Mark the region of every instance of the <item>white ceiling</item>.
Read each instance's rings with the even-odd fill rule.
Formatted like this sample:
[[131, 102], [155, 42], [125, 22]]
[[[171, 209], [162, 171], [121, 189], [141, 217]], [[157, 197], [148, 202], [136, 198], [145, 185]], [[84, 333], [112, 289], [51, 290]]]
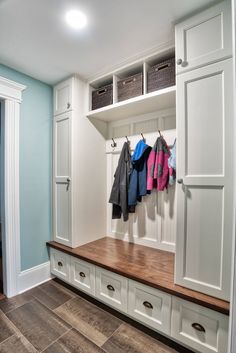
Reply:
[[[203, 7], [216, 2], [215, 0], [76, 0], [0, 0], [0, 62], [43, 81], [52, 84], [76, 72], [87, 79], [102, 71], [111, 69], [128, 58], [136, 57], [139, 53], [144, 53], [154, 47], [158, 47], [165, 43], [174, 41], [174, 23], [183, 17]], [[64, 19], [65, 12], [71, 9], [80, 9], [88, 16], [88, 27], [76, 32], [67, 26]]]

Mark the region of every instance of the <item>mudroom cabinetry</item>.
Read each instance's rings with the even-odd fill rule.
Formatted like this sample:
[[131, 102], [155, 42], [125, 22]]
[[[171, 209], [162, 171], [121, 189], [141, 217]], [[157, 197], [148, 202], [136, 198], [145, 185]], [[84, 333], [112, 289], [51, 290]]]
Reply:
[[231, 20], [230, 1], [226, 0], [190, 18], [183, 22], [179, 23], [176, 27], [176, 36], [175, 40], [176, 50], [176, 64], [177, 62], [176, 70], [177, 74], [189, 70], [230, 57], [232, 54], [232, 37]]
[[[54, 205], [54, 241], [48, 244], [51, 248], [51, 272], [59, 278], [121, 312], [197, 352], [206, 353], [227, 353], [228, 323], [231, 271], [231, 256], [233, 229], [233, 135], [232, 58], [230, 2], [226, 0], [176, 25], [176, 47], [168, 47], [154, 54], [85, 84], [76, 76], [54, 86], [54, 173], [53, 177]], [[177, 183], [162, 192], [155, 190], [149, 195], [144, 196], [127, 222], [122, 219], [112, 219], [111, 206], [108, 202], [116, 168], [124, 142], [128, 141], [131, 153], [142, 137], [152, 147], [161, 133], [170, 147], [177, 136]], [[176, 64], [176, 85], [147, 93], [148, 70], [159, 63], [175, 56]], [[141, 95], [119, 102], [117, 98], [118, 81], [141, 72], [143, 89]], [[108, 85], [112, 84], [113, 99], [111, 104], [92, 110], [92, 92]]]
[[[233, 164], [233, 105], [232, 58], [225, 59], [225, 54], [230, 55], [231, 40], [228, 31], [230, 23], [225, 22], [229, 12], [230, 2], [226, 1], [212, 8], [213, 12], [208, 10], [193, 18], [193, 25], [198, 20], [197, 30], [201, 33], [201, 26], [205, 33], [202, 41], [210, 39], [213, 32], [221, 33], [213, 37], [219, 39], [223, 46], [220, 51], [213, 47], [211, 52], [205, 55], [201, 48], [197, 55], [198, 41], [188, 42], [182, 31], [192, 23], [190, 18], [186, 23], [178, 25], [176, 31], [177, 53], [180, 47], [185, 47], [186, 52], [192, 51], [191, 44], [196, 48], [196, 55], [205, 65], [198, 69], [192, 60], [191, 70], [185, 73], [180, 72], [177, 76], [177, 157], [178, 162], [177, 175], [177, 227], [176, 250], [176, 283], [213, 296], [227, 300], [230, 298], [231, 262], [231, 253], [233, 229]], [[221, 20], [216, 22], [217, 16], [220, 16]], [[211, 63], [214, 59], [218, 59], [216, 63]], [[205, 48], [211, 48], [209, 43]], [[217, 22], [219, 27], [217, 32]]]
[[[105, 194], [106, 186], [104, 183], [106, 173], [105, 166], [104, 140], [90, 122], [85, 117], [85, 109], [87, 100], [86, 89], [86, 84], [76, 76], [54, 86], [54, 91], [53, 148], [53, 228], [54, 240], [58, 242], [71, 247], [75, 247], [103, 236], [105, 232], [105, 206]], [[96, 173], [96, 182], [93, 182], [96, 168], [101, 173]], [[97, 202], [94, 202], [93, 195], [95, 196]], [[96, 151], [94, 152], [94, 146], [96, 146]]]

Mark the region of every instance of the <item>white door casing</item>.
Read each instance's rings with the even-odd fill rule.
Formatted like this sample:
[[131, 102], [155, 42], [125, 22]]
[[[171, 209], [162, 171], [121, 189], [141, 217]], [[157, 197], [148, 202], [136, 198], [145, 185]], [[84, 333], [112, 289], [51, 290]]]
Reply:
[[4, 129], [3, 133], [4, 139], [4, 180], [3, 184], [4, 198], [4, 205], [3, 210], [4, 214], [3, 235], [3, 257], [4, 261], [3, 265], [4, 275], [4, 292], [8, 298], [18, 294], [18, 276], [20, 273], [20, 223], [19, 196], [19, 130], [20, 108], [20, 104], [22, 100], [22, 91], [27, 87], [4, 78], [0, 76], [0, 99], [4, 101], [4, 116], [2, 120]]
[[233, 142], [233, 111], [232, 70], [232, 58], [211, 65], [182, 74], [177, 77], [177, 163], [178, 167], [177, 171], [179, 182], [177, 189], [177, 228], [176, 251], [176, 283], [190, 288], [229, 301], [230, 293], [231, 255], [233, 224], [233, 171], [232, 164]]

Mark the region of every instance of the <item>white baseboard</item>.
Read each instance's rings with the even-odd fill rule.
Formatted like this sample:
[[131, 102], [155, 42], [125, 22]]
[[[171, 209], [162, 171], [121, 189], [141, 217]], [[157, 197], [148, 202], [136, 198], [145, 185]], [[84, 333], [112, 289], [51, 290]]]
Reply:
[[49, 261], [21, 272], [18, 277], [18, 292], [19, 294], [24, 292], [37, 286], [53, 278], [53, 277], [50, 272], [50, 263]]

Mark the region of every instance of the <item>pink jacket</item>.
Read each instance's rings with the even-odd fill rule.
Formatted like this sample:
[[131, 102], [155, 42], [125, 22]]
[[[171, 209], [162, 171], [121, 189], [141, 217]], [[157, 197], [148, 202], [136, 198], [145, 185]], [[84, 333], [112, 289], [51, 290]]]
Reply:
[[166, 142], [162, 136], [157, 138], [156, 142], [153, 147], [148, 159], [147, 164], [147, 190], [150, 191], [154, 189], [161, 191], [168, 187], [169, 176], [168, 159], [170, 155], [170, 152]]

